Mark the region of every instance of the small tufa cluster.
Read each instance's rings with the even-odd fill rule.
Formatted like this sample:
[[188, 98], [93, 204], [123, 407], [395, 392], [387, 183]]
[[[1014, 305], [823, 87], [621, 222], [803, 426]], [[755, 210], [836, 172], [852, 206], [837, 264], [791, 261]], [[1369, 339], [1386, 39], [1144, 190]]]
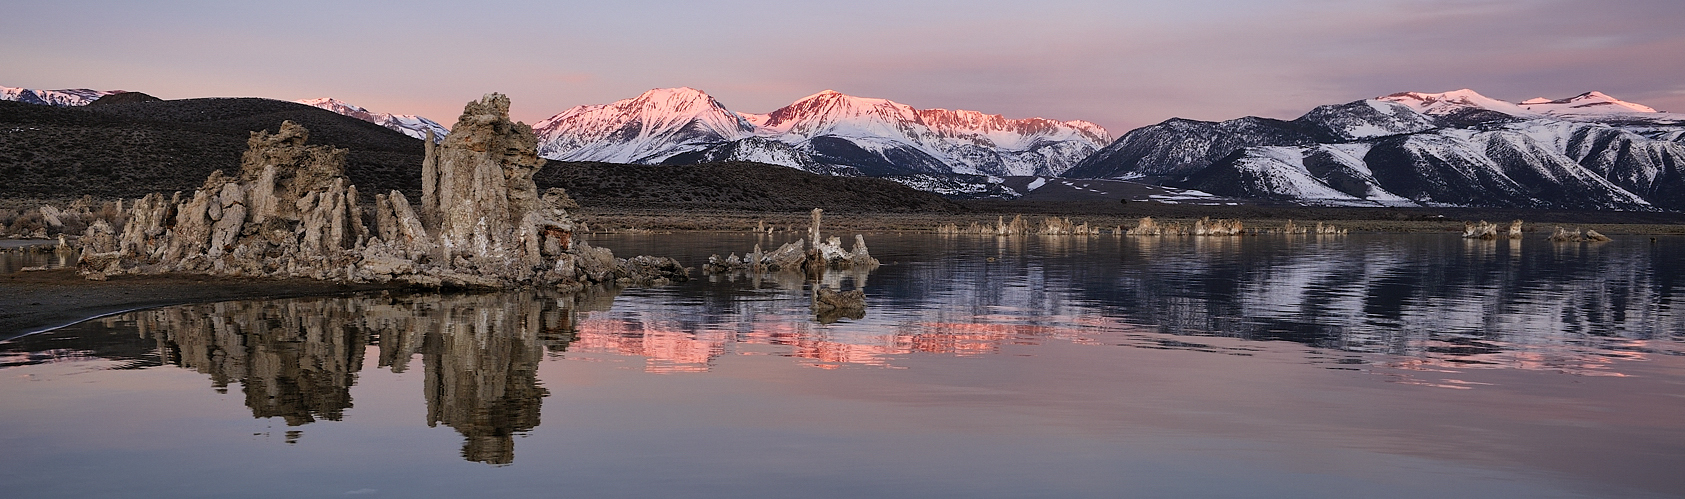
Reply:
[[1578, 228], [1571, 231], [1565, 229], [1557, 225], [1552, 233], [1547, 239], [1554, 242], [1603, 242], [1610, 241], [1611, 238], [1589, 229], [1582, 234]]
[[[1477, 223], [1465, 222], [1464, 238], [1490, 240], [1500, 238], [1498, 225], [1481, 220]], [[1518, 219], [1511, 222], [1503, 237], [1510, 239], [1521, 239], [1523, 230], [1523, 221]]]
[[1240, 221], [1223, 219], [1213, 220], [1208, 217], [1195, 221], [1190, 227], [1175, 223], [1160, 223], [1149, 217], [1143, 217], [1134, 228], [1129, 229], [1124, 233], [1135, 236], [1180, 236], [1184, 235], [1205, 236], [1237, 236], [1246, 234], [1244, 226]]
[[964, 228], [952, 223], [936, 227], [937, 234], [970, 234], [1003, 236], [1026, 235], [1080, 235], [1091, 236], [1101, 234], [1101, 227], [1091, 227], [1088, 223], [1075, 224], [1069, 218], [1053, 217], [1044, 217], [1039, 225], [1033, 226], [1019, 214], [1009, 221], [1002, 216], [993, 224], [973, 222]]
[[821, 242], [820, 223], [823, 210], [815, 208], [812, 212], [812, 222], [807, 233], [815, 242], [811, 249], [804, 249], [806, 239], [800, 239], [783, 245], [769, 254], [757, 244], [752, 252], [739, 257], [734, 253], [726, 257], [711, 255], [703, 270], [711, 272], [725, 272], [745, 270], [754, 272], [771, 271], [802, 271], [812, 275], [822, 274], [824, 269], [873, 269], [881, 264], [871, 256], [862, 236], [856, 233], [852, 249], [844, 250], [840, 237], [832, 236]]
[[119, 225], [123, 223], [124, 201], [98, 202], [91, 196], [83, 196], [62, 209], [52, 205], [18, 209], [14, 208], [0, 208], [0, 237], [47, 239], [55, 236], [78, 235], [95, 223], [103, 222], [109, 225]]
[[1212, 220], [1208, 217], [1205, 217], [1193, 224], [1192, 235], [1201, 236], [1233, 236], [1242, 234], [1244, 229], [1240, 221], [1236, 220]]
[[1490, 240], [1497, 238], [1497, 234], [1498, 226], [1482, 220], [1477, 223], [1465, 222], [1465, 227], [1462, 238]]
[[1156, 221], [1151, 217], [1142, 217], [1135, 227], [1127, 230], [1126, 235], [1135, 236], [1171, 236], [1184, 235], [1187, 231], [1178, 224], [1173, 223], [1161, 224]]
[[508, 97], [495, 93], [468, 104], [456, 127], [438, 146], [426, 140], [422, 211], [418, 215], [400, 191], [374, 196], [373, 225], [366, 224], [356, 188], [344, 178], [345, 149], [305, 145], [308, 130], [286, 121], [277, 133], [253, 132], [237, 178], [214, 172], [190, 198], [152, 194], [136, 202], [122, 231], [98, 222], [87, 229], [80, 270], [92, 280], [111, 274], [180, 272], [235, 276], [296, 277], [349, 282], [399, 282], [432, 287], [498, 288], [529, 285], [550, 285], [565, 288], [600, 282], [663, 282], [687, 279], [687, 270], [671, 259], [646, 257], [615, 259], [609, 250], [574, 241], [568, 209], [578, 207], [558, 188], [539, 193], [531, 177], [543, 163], [536, 155], [536, 138], [528, 125], [508, 121]]
[[1288, 219], [1282, 228], [1268, 231], [1269, 233], [1290, 234], [1341, 235], [1347, 235], [1350, 229], [1343, 229], [1331, 224], [1326, 224], [1322, 222], [1318, 222], [1313, 226], [1307, 226], [1297, 225], [1293, 220]]
[[1280, 229], [1253, 229], [1249, 231], [1239, 220], [1202, 218], [1187, 226], [1177, 223], [1160, 223], [1151, 217], [1142, 217], [1135, 227], [1122, 231], [1123, 234], [1134, 236], [1233, 236], [1265, 234], [1296, 234], [1347, 235], [1347, 230], [1319, 222], [1314, 227], [1300, 226], [1290, 220]]
[[1088, 223], [1074, 224], [1067, 218], [1049, 217], [1045, 217], [1042, 222], [1036, 233], [1040, 235], [1097, 235], [1101, 232], [1098, 227], [1090, 227]]

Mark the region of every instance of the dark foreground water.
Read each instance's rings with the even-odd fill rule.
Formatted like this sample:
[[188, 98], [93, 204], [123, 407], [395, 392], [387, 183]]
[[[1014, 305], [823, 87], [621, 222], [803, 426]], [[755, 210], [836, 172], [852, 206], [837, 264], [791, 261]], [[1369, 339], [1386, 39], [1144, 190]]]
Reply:
[[[833, 273], [825, 285], [867, 290], [865, 318], [816, 321], [801, 277], [713, 276], [669, 287], [563, 296], [536, 292], [298, 299], [193, 305], [124, 314], [0, 344], [0, 496], [21, 497], [1676, 497], [1685, 495], [1685, 319], [1676, 303], [1685, 287], [1685, 239], [1634, 237], [1593, 245], [1408, 236], [1190, 238], [950, 237], [878, 234], [867, 237], [885, 266], [869, 275]], [[747, 250], [755, 236], [647, 235], [592, 239], [623, 254], [668, 254], [694, 265], [709, 253]]]

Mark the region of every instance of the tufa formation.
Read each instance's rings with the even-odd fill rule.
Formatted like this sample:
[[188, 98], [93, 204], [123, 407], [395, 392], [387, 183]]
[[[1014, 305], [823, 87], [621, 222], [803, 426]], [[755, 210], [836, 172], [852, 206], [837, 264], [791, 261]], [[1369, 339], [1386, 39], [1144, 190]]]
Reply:
[[344, 172], [346, 150], [305, 144], [309, 131], [288, 121], [274, 134], [253, 131], [237, 177], [214, 171], [192, 196], [151, 194], [135, 203], [122, 230], [98, 220], [87, 228], [78, 269], [95, 281], [111, 274], [180, 272], [230, 276], [295, 277], [347, 282], [399, 282], [427, 287], [492, 288], [539, 285], [569, 288], [604, 282], [660, 284], [688, 278], [688, 271], [670, 258], [616, 259], [609, 250], [572, 240], [574, 225], [566, 209], [577, 207], [560, 188], [539, 193], [531, 177], [543, 163], [536, 155], [536, 138], [529, 126], [508, 120], [509, 98], [495, 92], [468, 104], [451, 133], [437, 147], [428, 139], [422, 168], [423, 198], [419, 215], [400, 191], [376, 195], [368, 218]]

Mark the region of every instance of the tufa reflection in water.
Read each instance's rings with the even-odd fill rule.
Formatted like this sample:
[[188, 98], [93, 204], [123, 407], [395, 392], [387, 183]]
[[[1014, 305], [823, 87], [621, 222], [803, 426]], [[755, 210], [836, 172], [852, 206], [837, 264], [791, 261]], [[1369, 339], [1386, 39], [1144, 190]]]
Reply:
[[894, 367], [909, 354], [992, 355], [1017, 346], [1056, 341], [1106, 348], [1170, 349], [1242, 356], [1253, 355], [1262, 345], [1201, 337], [1295, 342], [1310, 347], [1300, 358], [1321, 368], [1365, 370], [1411, 382], [1413, 373], [1479, 368], [1545, 370], [1586, 375], [1623, 375], [1637, 361], [1685, 352], [1685, 318], [1672, 305], [1682, 285], [1680, 263], [1652, 244], [1570, 244], [1447, 237], [1297, 237], [1208, 238], [882, 237], [884, 254], [917, 263], [888, 265], [872, 273], [871, 313], [863, 319], [827, 325], [815, 319], [813, 288], [861, 289], [868, 275], [833, 271], [810, 283], [800, 274], [718, 273], [682, 286], [568, 296], [535, 292], [285, 300], [185, 306], [135, 313], [103, 321], [114, 330], [116, 322], [132, 321], [150, 345], [140, 345], [135, 335], [88, 334], [71, 342], [53, 332], [0, 343], [0, 367], [96, 357], [125, 361], [121, 367], [146, 367], [162, 361], [207, 373], [218, 387], [240, 383], [255, 417], [283, 417], [290, 425], [343, 417], [368, 344], [378, 345], [378, 366], [401, 374], [421, 358], [429, 423], [450, 426], [465, 436], [464, 458], [489, 463], [511, 463], [513, 436], [538, 427], [544, 391], [534, 371], [546, 354], [638, 356], [649, 373], [710, 371], [723, 356], [778, 354], [821, 369], [854, 366]]
[[364, 363], [365, 345], [379, 345], [379, 366], [401, 374], [418, 354], [423, 362], [428, 424], [451, 426], [465, 437], [462, 455], [466, 460], [505, 465], [514, 459], [513, 436], [539, 426], [541, 401], [549, 393], [537, 383], [536, 369], [546, 350], [561, 352], [576, 338], [576, 311], [583, 307], [608, 305], [613, 295], [606, 292], [565, 295], [530, 291], [479, 295], [420, 295], [229, 302], [175, 307], [130, 314], [142, 337], [156, 341], [161, 361], [207, 374], [218, 389], [239, 383], [255, 418], [281, 417], [291, 427], [319, 420], [340, 420], [352, 403], [350, 392]]

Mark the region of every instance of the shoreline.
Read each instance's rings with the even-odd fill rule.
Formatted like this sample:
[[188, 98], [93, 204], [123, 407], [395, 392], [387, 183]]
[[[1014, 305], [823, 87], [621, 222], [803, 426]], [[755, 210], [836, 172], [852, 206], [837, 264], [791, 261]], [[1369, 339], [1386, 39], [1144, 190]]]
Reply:
[[[369, 293], [402, 292], [414, 288], [401, 283], [341, 283], [298, 278], [225, 277], [196, 274], [116, 274], [103, 281], [91, 281], [78, 274], [74, 266], [0, 274], [0, 342], [41, 333], [116, 314], [177, 305], [235, 300], [274, 299], [321, 296], [346, 296]], [[805, 233], [806, 214], [774, 213], [744, 213], [727, 219], [750, 224], [745, 228], [640, 228], [632, 230], [592, 231], [598, 234], [750, 233], [758, 220], [795, 224], [797, 234]], [[876, 232], [935, 232], [931, 229], [881, 226], [884, 214], [827, 215], [824, 226], [829, 230]], [[1659, 224], [1597, 224], [1598, 231], [1614, 235], [1685, 235], [1685, 225]], [[1461, 222], [1421, 222], [1415, 222], [1420, 230], [1386, 231], [1378, 233], [1461, 233]], [[620, 220], [682, 224], [698, 222], [698, 217], [622, 213]], [[953, 223], [955, 217], [976, 216], [908, 214], [900, 223]], [[1527, 239], [1542, 238], [1552, 229], [1532, 225]], [[1197, 236], [1179, 235], [1126, 237], [1255, 237], [1270, 234], [1244, 234], [1233, 236]], [[1108, 233], [1100, 235], [1058, 235], [1046, 237], [1125, 237]], [[959, 236], [1002, 237], [989, 234], [954, 234]], [[1024, 217], [1038, 224], [1043, 215]], [[1664, 231], [1646, 232], [1631, 229], [1659, 229]]]
[[189, 274], [113, 275], [105, 281], [90, 281], [77, 274], [73, 266], [53, 269], [0, 274], [0, 342], [52, 330], [119, 313], [176, 305], [245, 299], [273, 299], [315, 296], [336, 296], [405, 289], [400, 284], [347, 284], [301, 279], [268, 279], [221, 277]]
[[[1201, 218], [1239, 220], [1247, 230], [1242, 237], [1282, 228], [1290, 220], [1301, 227], [1323, 222], [1352, 233], [1461, 234], [1465, 221], [1483, 220], [1503, 225], [1516, 217], [1524, 220], [1525, 239], [1543, 239], [1558, 226], [1570, 229], [1593, 229], [1607, 235], [1685, 235], [1685, 213], [1586, 212], [1455, 208], [1435, 209], [1338, 208], [1283, 206], [1213, 206], [1148, 203], [1023, 203], [976, 201], [955, 212], [873, 212], [825, 211], [822, 226], [824, 231], [865, 233], [910, 232], [938, 233], [937, 228], [949, 224], [964, 228], [973, 223], [989, 226], [1020, 215], [1033, 229], [1052, 216], [1100, 229], [1103, 234], [1053, 237], [1123, 237], [1114, 230], [1134, 228], [1142, 217], [1152, 216], [1156, 222], [1189, 225]], [[173, 305], [243, 299], [272, 299], [312, 296], [332, 296], [407, 289], [400, 283], [346, 284], [297, 278], [283, 279], [224, 277], [193, 274], [113, 275], [106, 281], [86, 281], [73, 266], [0, 274], [0, 342], [114, 314]], [[805, 234], [812, 218], [809, 212], [726, 210], [701, 207], [585, 208], [574, 211], [587, 228], [580, 234], [706, 233], [754, 233], [758, 227], [784, 233]], [[0, 239], [0, 252], [31, 251], [58, 243], [56, 239]]]
[[[943, 225], [952, 224], [962, 228], [974, 223], [992, 226], [997, 220], [1022, 216], [1033, 228], [1049, 217], [1064, 218], [1075, 224], [1086, 223], [1107, 233], [1121, 226], [1125, 230], [1136, 226], [1142, 217], [1188, 225], [1202, 218], [1239, 220], [1248, 229], [1281, 229], [1290, 220], [1301, 227], [1322, 222], [1355, 233], [1462, 233], [1465, 222], [1485, 221], [1503, 225], [1520, 218], [1529, 237], [1546, 237], [1557, 225], [1569, 229], [1593, 229], [1608, 235], [1685, 235], [1685, 214], [1667, 213], [1584, 212], [1528, 210], [1332, 208], [1302, 207], [1221, 207], [1182, 205], [1136, 206], [1148, 203], [1114, 206], [1107, 202], [1104, 206], [1055, 205], [1033, 210], [1034, 206], [988, 205], [968, 212], [942, 213], [824, 212], [823, 229], [862, 232], [934, 232]], [[762, 223], [777, 231], [805, 232], [810, 222], [809, 212], [771, 212], [659, 208], [604, 209], [587, 207], [575, 210], [575, 216], [589, 227], [588, 233], [705, 232], [753, 232]]]

